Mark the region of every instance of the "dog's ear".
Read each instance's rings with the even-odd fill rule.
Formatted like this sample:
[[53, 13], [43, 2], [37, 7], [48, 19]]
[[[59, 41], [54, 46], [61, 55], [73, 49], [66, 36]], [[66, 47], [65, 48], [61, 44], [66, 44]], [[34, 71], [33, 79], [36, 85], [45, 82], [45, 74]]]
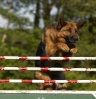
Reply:
[[84, 21], [76, 23], [78, 29], [81, 29], [86, 23], [86, 21]]
[[62, 18], [59, 18], [58, 23], [57, 21], [56, 29], [59, 30], [64, 26], [67, 24], [67, 23], [64, 18], [60, 17]]

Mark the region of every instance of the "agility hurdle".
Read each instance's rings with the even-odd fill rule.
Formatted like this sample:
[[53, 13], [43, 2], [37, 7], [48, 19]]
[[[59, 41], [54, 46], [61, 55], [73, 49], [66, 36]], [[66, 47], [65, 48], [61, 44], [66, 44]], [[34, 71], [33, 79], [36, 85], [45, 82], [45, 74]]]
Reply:
[[34, 80], [22, 79], [24, 80], [20, 79], [0, 79], [0, 83], [96, 83], [96, 80]]
[[96, 71], [96, 68], [48, 68], [44, 67], [46, 68], [42, 67], [44, 68], [38, 67], [8, 67], [0, 66], [0, 70], [20, 70], [24, 71], [25, 70], [38, 71]]
[[[59, 90], [61, 91], [57, 90], [56, 91], [54, 90], [50, 91], [40, 90], [0, 90], [0, 99], [18, 99], [16, 98], [21, 99], [53, 99], [51, 98], [56, 99], [96, 99], [96, 91], [78, 91], [72, 90], [74, 91], [67, 90], [69, 91]], [[96, 83], [96, 80], [37, 80], [21, 79], [0, 79], [0, 83]], [[96, 60], [96, 57], [33, 57], [27, 56], [29, 57], [23, 56], [0, 56], [0, 60], [10, 59], [25, 60], [68, 60], [66, 61], [71, 60]], [[34, 71], [36, 70], [40, 71], [38, 70], [45, 71], [96, 71], [96, 68], [45, 68], [29, 67], [8, 67], [0, 66], [0, 70], [30, 70]]]
[[96, 57], [36, 57], [26, 56], [28, 57], [24, 56], [0, 56], [0, 60], [7, 59], [11, 59], [24, 60], [96, 60]]

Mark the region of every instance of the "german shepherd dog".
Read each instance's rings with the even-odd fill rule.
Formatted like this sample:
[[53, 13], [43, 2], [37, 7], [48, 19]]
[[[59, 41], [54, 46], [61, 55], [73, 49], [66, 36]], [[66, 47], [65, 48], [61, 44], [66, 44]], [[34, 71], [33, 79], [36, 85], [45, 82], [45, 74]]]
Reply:
[[[37, 49], [36, 56], [41, 56], [58, 57], [71, 57], [72, 55], [73, 54], [77, 52], [76, 42], [77, 42], [79, 38], [78, 33], [79, 35], [79, 30], [84, 26], [85, 22], [79, 22], [77, 23], [65, 21], [63, 18], [59, 18], [58, 22], [50, 25], [45, 28], [45, 32], [42, 34], [42, 38], [40, 43], [39, 44]], [[62, 80], [66, 79], [63, 71], [35, 71], [35, 74], [34, 72], [35, 79], [42, 80]], [[65, 62], [67, 61], [61, 60], [36, 60], [35, 62], [35, 66], [38, 67], [65, 67]], [[65, 90], [67, 88], [67, 84], [48, 83], [41, 83], [37, 84], [37, 85], [40, 90]]]

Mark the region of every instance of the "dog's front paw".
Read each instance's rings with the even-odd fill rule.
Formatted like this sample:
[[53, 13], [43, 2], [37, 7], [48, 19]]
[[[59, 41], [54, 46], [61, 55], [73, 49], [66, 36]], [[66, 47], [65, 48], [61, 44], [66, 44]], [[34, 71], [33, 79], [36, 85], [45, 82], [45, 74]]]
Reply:
[[65, 52], [69, 52], [70, 50], [68, 46], [66, 44], [62, 43], [58, 43], [57, 46], [59, 49]]
[[76, 53], [77, 52], [77, 48], [73, 48], [69, 51], [72, 53]]
[[65, 52], [69, 52], [70, 50], [68, 46], [64, 47], [61, 49]]

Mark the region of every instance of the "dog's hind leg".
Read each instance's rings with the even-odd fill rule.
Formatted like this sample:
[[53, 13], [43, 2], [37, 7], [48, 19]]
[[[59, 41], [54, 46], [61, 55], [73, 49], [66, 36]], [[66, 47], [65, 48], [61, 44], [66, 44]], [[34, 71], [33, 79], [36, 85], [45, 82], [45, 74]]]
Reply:
[[57, 90], [66, 90], [67, 88], [67, 84], [65, 83], [63, 84], [56, 84]]
[[[60, 71], [59, 73], [58, 71], [56, 75], [55, 73], [55, 79], [60, 80], [65, 80], [66, 78], [64, 72]], [[67, 84], [66, 83], [62, 84], [63, 83], [56, 83], [56, 90], [66, 90], [67, 88]], [[58, 76], [58, 74], [59, 74], [59, 75]]]
[[[42, 72], [38, 71], [36, 71], [34, 76], [35, 76], [36, 79], [41, 80], [51, 80], [49, 76], [46, 74]], [[37, 85], [40, 90], [52, 90], [52, 83], [38, 83]]]

